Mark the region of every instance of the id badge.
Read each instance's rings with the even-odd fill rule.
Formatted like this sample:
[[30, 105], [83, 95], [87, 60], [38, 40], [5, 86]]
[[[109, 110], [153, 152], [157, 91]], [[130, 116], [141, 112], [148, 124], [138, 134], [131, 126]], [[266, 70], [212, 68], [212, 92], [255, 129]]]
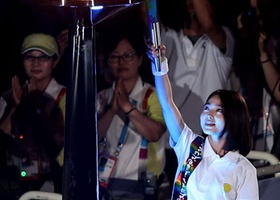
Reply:
[[100, 186], [107, 188], [108, 185], [114, 169], [116, 165], [117, 161], [117, 158], [109, 155], [101, 154], [99, 157], [98, 174], [98, 175]]
[[20, 179], [23, 181], [35, 180], [39, 180], [40, 178], [40, 157], [37, 149], [35, 148], [27, 155], [21, 155], [19, 158], [19, 163], [20, 175]]

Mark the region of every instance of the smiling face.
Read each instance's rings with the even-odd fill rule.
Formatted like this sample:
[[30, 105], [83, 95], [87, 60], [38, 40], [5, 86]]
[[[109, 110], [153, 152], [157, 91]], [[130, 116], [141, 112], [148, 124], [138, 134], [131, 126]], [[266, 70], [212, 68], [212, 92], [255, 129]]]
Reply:
[[219, 96], [218, 95], [214, 95], [206, 102], [203, 108], [203, 110], [200, 116], [200, 121], [201, 127], [203, 131], [205, 134], [219, 137], [224, 129], [225, 125], [224, 112], [221, 100]]
[[137, 79], [138, 77], [138, 70], [142, 62], [142, 56], [139, 57], [134, 49], [127, 39], [122, 39], [118, 44], [116, 48], [110, 53], [108, 60], [108, 64], [113, 75], [116, 79], [121, 79], [125, 80], [130, 79]]

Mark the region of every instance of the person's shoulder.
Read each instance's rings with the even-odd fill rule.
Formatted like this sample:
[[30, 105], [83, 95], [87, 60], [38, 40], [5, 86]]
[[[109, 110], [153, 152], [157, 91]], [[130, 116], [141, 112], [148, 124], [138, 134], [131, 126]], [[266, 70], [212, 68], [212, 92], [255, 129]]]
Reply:
[[99, 91], [98, 90], [98, 94], [110, 93], [114, 91], [114, 88], [112, 87], [107, 87], [109, 88], [105, 88]]
[[66, 90], [67, 92], [66, 87], [62, 86], [60, 90], [57, 98], [57, 102], [65, 101], [66, 99]]
[[232, 37], [234, 36], [233, 31], [232, 29], [226, 26], [221, 26], [221, 27], [224, 31], [226, 35], [228, 35]]
[[56, 87], [59, 89], [57, 90], [63, 91], [61, 90], [66, 90], [66, 86], [61, 84], [62, 83], [60, 83], [55, 79], [53, 78], [50, 84], [48, 84], [52, 87]]
[[145, 88], [149, 88], [153, 90], [155, 90], [155, 86], [150, 83], [146, 82], [143, 82], [144, 89]]
[[6, 91], [1, 95], [1, 98], [8, 102], [9, 101], [13, 100], [13, 96], [12, 89], [10, 89]]
[[176, 30], [172, 28], [166, 27], [164, 27], [164, 28], [160, 30], [164, 33], [165, 33], [166, 36], [179, 36], [181, 32], [181, 28], [180, 30]]
[[143, 88], [144, 88], [145, 93], [150, 93], [151, 94], [155, 93], [156, 95], [156, 90], [155, 86], [147, 82], [144, 82]]
[[238, 160], [239, 166], [245, 170], [249, 170], [256, 169], [256, 168], [250, 160], [246, 157], [240, 154], [239, 153], [239, 158]]
[[104, 89], [100, 90], [97, 94], [97, 98], [100, 99], [105, 99], [103, 98], [108, 99], [109, 99], [113, 97], [114, 92], [114, 88], [112, 87], [111, 87]]

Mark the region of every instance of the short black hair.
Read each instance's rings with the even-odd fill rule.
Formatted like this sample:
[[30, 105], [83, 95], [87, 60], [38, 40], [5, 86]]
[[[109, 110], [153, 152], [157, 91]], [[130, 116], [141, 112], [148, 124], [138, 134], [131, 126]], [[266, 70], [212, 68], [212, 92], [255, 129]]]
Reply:
[[[146, 51], [146, 47], [145, 42], [144, 35], [137, 31], [137, 30], [130, 27], [129, 29], [124, 27], [120, 27], [117, 29], [106, 32], [107, 37], [103, 38], [103, 44], [104, 52], [105, 56], [111, 53], [117, 46], [120, 41], [124, 39], [127, 39], [134, 49], [137, 55], [139, 56], [143, 55]], [[107, 35], [109, 32], [110, 34], [111, 35]]]
[[227, 133], [226, 142], [224, 149], [230, 151], [239, 151], [239, 153], [245, 156], [250, 152], [252, 143], [252, 133], [250, 125], [250, 117], [247, 105], [245, 100], [241, 94], [235, 91], [222, 89], [223, 90], [217, 90], [210, 94], [206, 102], [215, 95], [219, 96], [221, 100], [224, 112], [223, 111], [225, 122], [225, 126], [222, 135]]
[[[103, 64], [104, 66], [109, 67], [107, 62], [109, 54], [115, 49], [120, 41], [126, 38], [135, 51], [138, 57], [143, 56], [143, 60], [140, 68], [139, 69], [139, 75], [141, 76], [142, 80], [151, 84], [154, 85], [154, 77], [151, 71], [151, 61], [147, 55], [146, 34], [146, 30], [143, 21], [135, 20], [131, 21], [111, 23], [107, 26], [98, 26], [98, 50], [102, 53], [104, 57]], [[134, 17], [131, 18], [135, 19]]]

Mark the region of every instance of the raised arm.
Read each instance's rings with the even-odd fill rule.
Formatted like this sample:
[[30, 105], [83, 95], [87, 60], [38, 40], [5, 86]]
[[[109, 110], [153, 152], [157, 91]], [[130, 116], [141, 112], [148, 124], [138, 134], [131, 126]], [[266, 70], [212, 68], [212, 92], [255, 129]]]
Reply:
[[[162, 66], [161, 64], [162, 69], [161, 73], [156, 73], [154, 69], [154, 66], [152, 66], [153, 70], [153, 74], [155, 75], [155, 82], [156, 90], [162, 110], [165, 122], [167, 126], [169, 132], [172, 138], [175, 142], [177, 142], [182, 131], [184, 127], [184, 122], [180, 112], [179, 111], [175, 104], [173, 100], [172, 93], [171, 85], [167, 74], [168, 71], [167, 60], [165, 56], [166, 51], [166, 47], [164, 45], [160, 45], [162, 62]], [[157, 52], [155, 47], [151, 45], [149, 47], [149, 56], [157, 57]]]
[[218, 48], [222, 50], [226, 50], [226, 35], [222, 27], [218, 25], [216, 21], [215, 20], [215, 9], [211, 4], [210, 0], [193, 0], [192, 3], [194, 8], [195, 16], [192, 17], [196, 16], [199, 23], [204, 33], [206, 33], [208, 36]]
[[259, 39], [258, 43], [260, 55], [260, 61], [262, 68], [263, 69], [266, 81], [269, 88], [278, 102], [280, 102], [280, 85], [279, 81], [280, 75], [279, 77], [279, 72], [276, 67], [270, 56], [266, 50], [265, 45], [266, 36], [265, 33], [261, 33]]

